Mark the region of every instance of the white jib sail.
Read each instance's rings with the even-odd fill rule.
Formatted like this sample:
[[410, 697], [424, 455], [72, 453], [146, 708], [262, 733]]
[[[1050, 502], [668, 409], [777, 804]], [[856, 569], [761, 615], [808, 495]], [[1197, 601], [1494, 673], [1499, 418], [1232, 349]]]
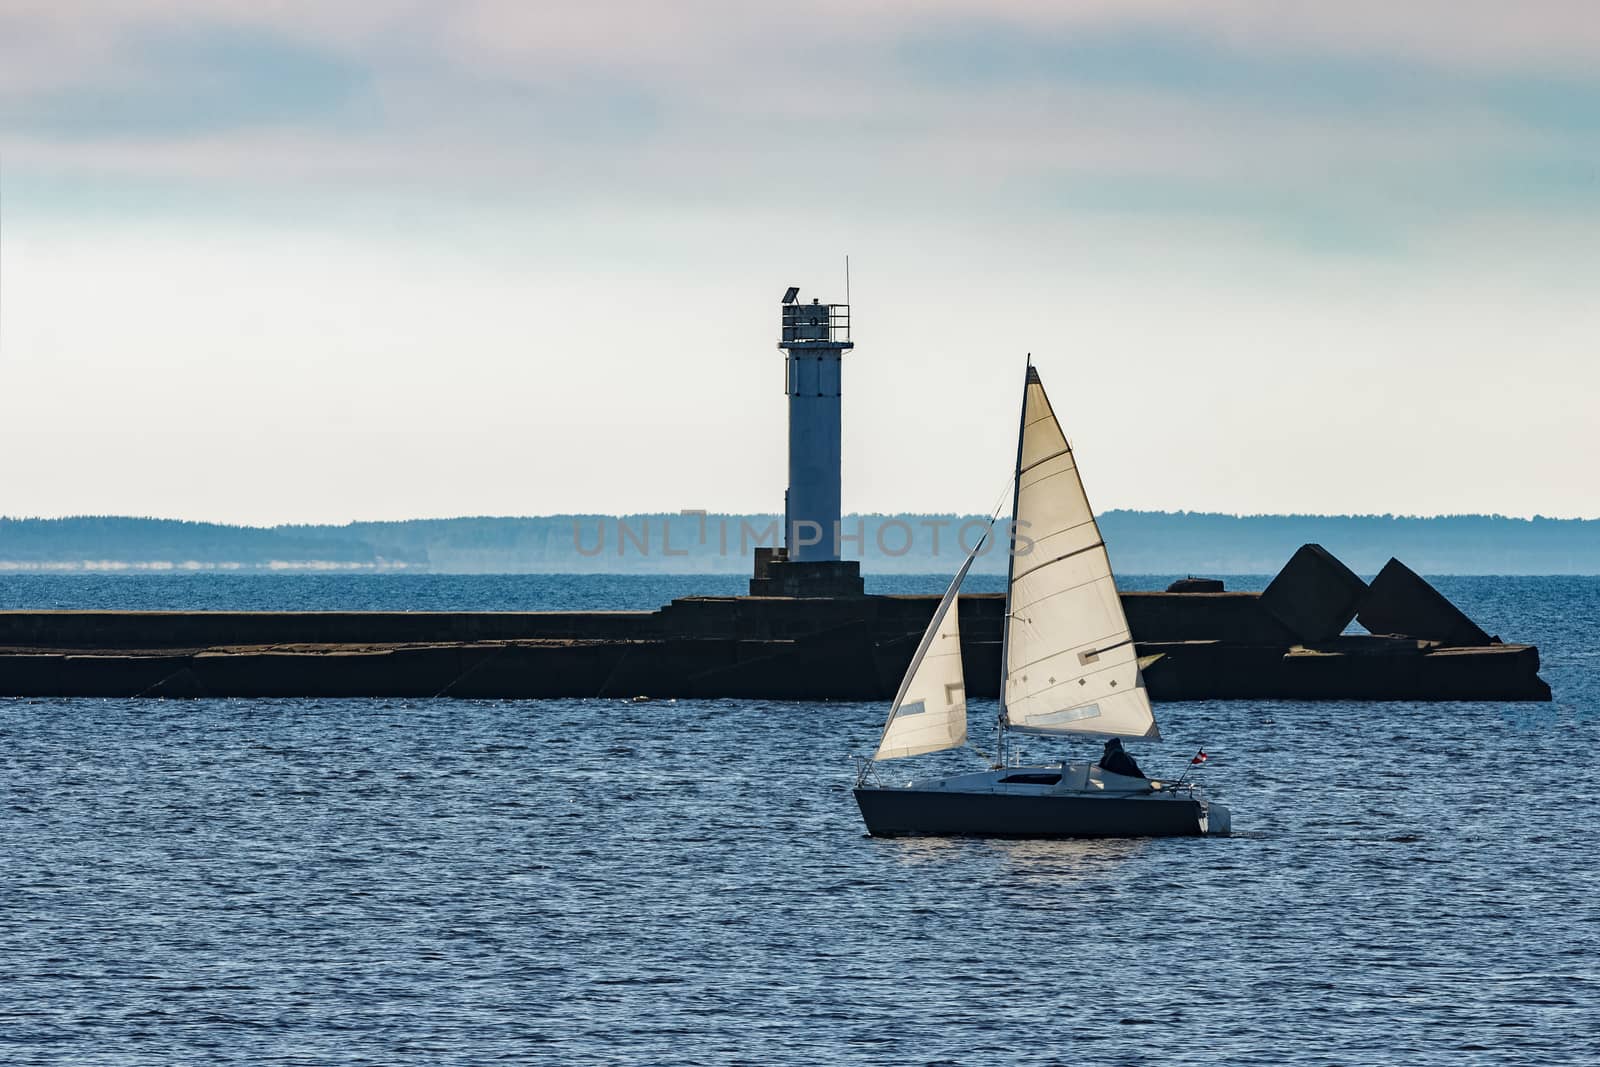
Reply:
[[967, 712], [958, 620], [957, 599], [961, 584], [983, 544], [983, 540], [969, 553], [936, 609], [907, 670], [891, 708], [874, 759], [881, 760], [913, 756], [965, 745], [967, 734]]
[[1067, 442], [1036, 371], [1030, 365], [1026, 381], [1016, 492], [1017, 545], [1008, 592], [1003, 715], [1009, 728], [1034, 733], [1072, 732], [1143, 738], [1160, 737], [1138, 664], [1136, 651], [1112, 575], [1109, 558]]

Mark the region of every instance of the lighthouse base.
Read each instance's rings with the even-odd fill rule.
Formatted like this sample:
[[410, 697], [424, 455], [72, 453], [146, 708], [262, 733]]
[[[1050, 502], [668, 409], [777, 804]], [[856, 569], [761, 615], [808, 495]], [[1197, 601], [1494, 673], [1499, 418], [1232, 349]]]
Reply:
[[755, 553], [754, 577], [750, 580], [749, 595], [753, 597], [847, 597], [864, 595], [864, 583], [860, 573], [860, 561], [788, 561], [784, 549], [756, 548]]

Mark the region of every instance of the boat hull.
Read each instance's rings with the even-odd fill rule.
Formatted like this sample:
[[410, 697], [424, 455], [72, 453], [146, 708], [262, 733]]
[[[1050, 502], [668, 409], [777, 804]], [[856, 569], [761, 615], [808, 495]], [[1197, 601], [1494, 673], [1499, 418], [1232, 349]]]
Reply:
[[1147, 795], [1129, 797], [1039, 793], [1027, 795], [904, 788], [863, 787], [853, 790], [870, 835], [881, 837], [916, 835], [1036, 838], [1198, 836], [1227, 830], [1212, 826], [1206, 804], [1188, 797]]

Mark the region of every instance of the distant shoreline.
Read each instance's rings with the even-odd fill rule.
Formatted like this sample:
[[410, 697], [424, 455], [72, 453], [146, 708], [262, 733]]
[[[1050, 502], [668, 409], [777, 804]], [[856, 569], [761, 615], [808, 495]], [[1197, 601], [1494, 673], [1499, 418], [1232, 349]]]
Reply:
[[[775, 545], [780, 537], [779, 516], [695, 512], [672, 514], [461, 518], [307, 526], [254, 527], [128, 517], [0, 520], [0, 575], [154, 573], [612, 574], [749, 575], [754, 547]], [[1422, 573], [1441, 575], [1600, 575], [1600, 520], [1453, 516], [1434, 517], [1266, 515], [1238, 516], [1193, 512], [1109, 511], [1099, 521], [1116, 569], [1127, 574], [1274, 574], [1301, 543], [1319, 542], [1359, 573], [1375, 573], [1392, 555]], [[848, 515], [840, 529], [842, 556], [860, 560], [865, 574], [940, 574], [953, 572], [985, 526], [982, 517], [950, 514]], [[976, 574], [1004, 571], [1004, 546], [977, 560]]]

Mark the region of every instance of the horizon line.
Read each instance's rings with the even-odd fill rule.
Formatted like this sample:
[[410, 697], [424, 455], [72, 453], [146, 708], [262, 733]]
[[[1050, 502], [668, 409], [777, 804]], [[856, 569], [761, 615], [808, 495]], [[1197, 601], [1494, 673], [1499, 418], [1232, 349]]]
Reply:
[[[464, 521], [521, 521], [563, 519], [696, 518], [707, 517], [782, 519], [777, 511], [714, 511], [707, 508], [624, 512], [570, 511], [529, 514], [464, 514], [394, 518], [357, 518], [340, 521], [293, 520], [267, 523], [165, 516], [83, 512], [54, 515], [0, 515], [0, 523], [63, 522], [77, 520], [107, 520], [202, 525], [228, 528], [266, 530], [313, 527], [346, 528], [351, 526]], [[1222, 518], [1243, 520], [1260, 519], [1429, 521], [1475, 519], [1521, 522], [1600, 522], [1600, 515], [1517, 515], [1494, 512], [1457, 512], [1426, 514], [1383, 512], [1237, 512], [1183, 509], [1111, 508], [1096, 514], [1100, 518], [1115, 515]], [[841, 518], [945, 517], [985, 519], [985, 515], [956, 511], [854, 511], [844, 513]]]

